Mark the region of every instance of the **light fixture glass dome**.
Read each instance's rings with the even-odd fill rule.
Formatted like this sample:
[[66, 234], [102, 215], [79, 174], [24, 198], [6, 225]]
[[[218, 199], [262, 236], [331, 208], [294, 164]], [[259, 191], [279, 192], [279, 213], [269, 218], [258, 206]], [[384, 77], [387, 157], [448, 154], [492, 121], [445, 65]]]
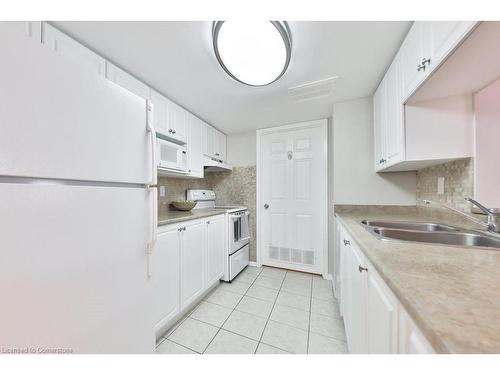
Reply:
[[222, 68], [234, 79], [242, 83], [253, 86], [265, 86], [275, 81], [284, 74], [290, 62], [291, 48], [291, 42], [288, 27], [285, 22], [277, 21], [216, 21], [213, 27], [213, 42], [215, 54]]

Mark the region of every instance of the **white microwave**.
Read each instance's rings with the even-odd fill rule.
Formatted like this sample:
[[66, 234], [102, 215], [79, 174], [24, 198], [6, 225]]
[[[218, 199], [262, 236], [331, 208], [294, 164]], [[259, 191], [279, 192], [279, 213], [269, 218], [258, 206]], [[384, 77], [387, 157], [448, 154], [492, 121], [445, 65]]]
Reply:
[[182, 171], [186, 171], [187, 167], [187, 150], [185, 145], [180, 145], [173, 142], [167, 141], [163, 139], [157, 138], [157, 164], [159, 168], [173, 170]]

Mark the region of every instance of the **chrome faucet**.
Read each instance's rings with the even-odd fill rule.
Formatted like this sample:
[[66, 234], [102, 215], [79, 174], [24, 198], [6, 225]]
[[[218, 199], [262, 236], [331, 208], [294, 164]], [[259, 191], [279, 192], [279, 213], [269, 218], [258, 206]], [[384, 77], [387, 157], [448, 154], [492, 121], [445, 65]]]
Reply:
[[472, 198], [469, 197], [464, 199], [469, 202], [478, 208], [482, 211], [487, 215], [487, 227], [488, 231], [499, 233], [500, 233], [500, 226], [498, 222], [498, 220], [500, 217], [500, 211], [497, 209], [491, 209], [487, 208]]
[[488, 218], [486, 223], [464, 212], [449, 206], [443, 203], [427, 200], [420, 200], [424, 203], [428, 205], [432, 204], [440, 206], [448, 209], [462, 215], [471, 221], [486, 228], [489, 232], [496, 233], [500, 233], [500, 224], [498, 223], [500, 216], [500, 210], [496, 209], [489, 209], [473, 199], [469, 197], [464, 199], [477, 207], [486, 214]]

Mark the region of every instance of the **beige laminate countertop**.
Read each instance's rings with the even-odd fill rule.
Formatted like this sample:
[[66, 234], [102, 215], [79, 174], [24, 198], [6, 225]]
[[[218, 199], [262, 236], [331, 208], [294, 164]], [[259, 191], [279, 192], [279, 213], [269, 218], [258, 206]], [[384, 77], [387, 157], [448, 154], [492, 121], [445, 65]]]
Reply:
[[349, 210], [336, 212], [336, 216], [402, 304], [431, 344], [438, 353], [500, 353], [500, 251], [472, 248], [422, 244], [411, 242], [379, 240], [365, 229], [359, 222], [363, 219], [388, 219], [438, 222], [458, 225], [451, 220], [429, 218], [424, 208], [396, 212], [386, 209], [372, 209]]
[[190, 211], [177, 211], [171, 210], [161, 214], [158, 217], [158, 226], [161, 226], [181, 222], [201, 218], [217, 215], [226, 213], [224, 209], [197, 209]]

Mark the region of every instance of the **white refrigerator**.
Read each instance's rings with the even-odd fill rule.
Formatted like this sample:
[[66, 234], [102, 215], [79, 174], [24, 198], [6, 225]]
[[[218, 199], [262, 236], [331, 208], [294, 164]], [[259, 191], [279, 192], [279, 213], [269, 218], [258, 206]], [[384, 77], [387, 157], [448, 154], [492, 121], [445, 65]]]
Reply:
[[149, 262], [156, 235], [156, 201], [155, 134], [150, 125], [152, 109], [147, 101], [121, 88], [76, 59], [58, 53], [41, 42], [39, 32], [28, 22], [0, 22], [0, 231], [0, 348], [5, 352], [49, 353], [54, 352], [95, 353], [151, 353], [154, 349], [155, 339], [151, 280]]

